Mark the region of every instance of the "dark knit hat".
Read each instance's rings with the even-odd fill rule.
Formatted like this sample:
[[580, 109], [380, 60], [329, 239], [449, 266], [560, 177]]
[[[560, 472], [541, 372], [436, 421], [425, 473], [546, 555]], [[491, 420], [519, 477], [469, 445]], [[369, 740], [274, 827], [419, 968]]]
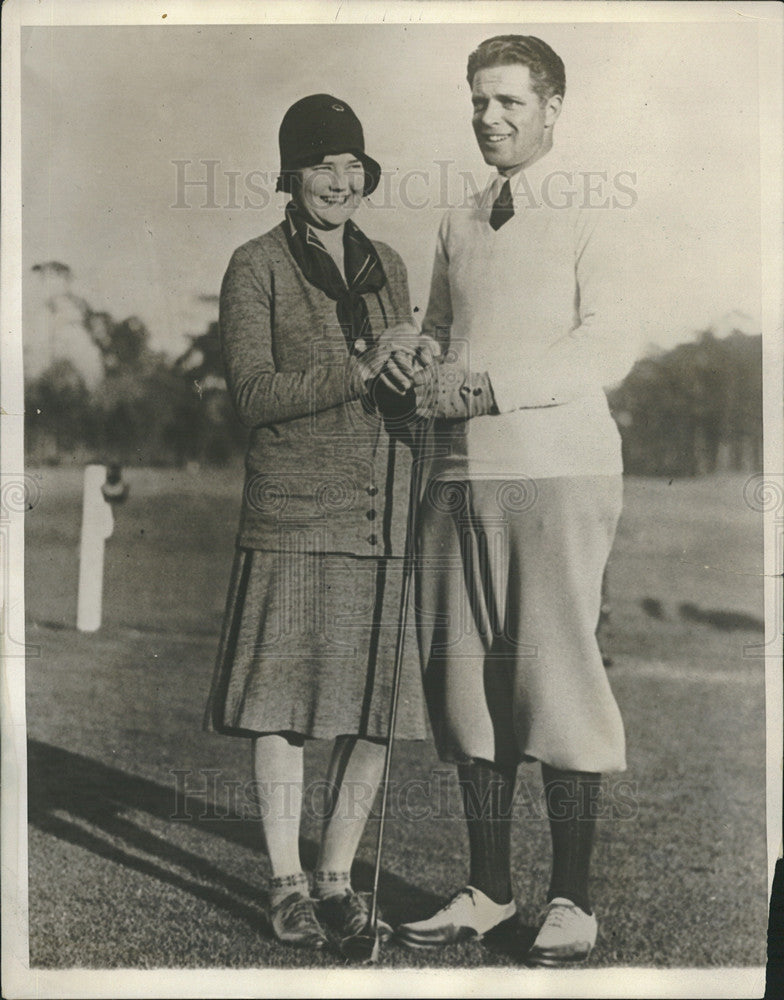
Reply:
[[364, 137], [361, 123], [347, 103], [327, 94], [317, 94], [303, 98], [290, 107], [284, 116], [279, 132], [281, 166], [276, 190], [291, 192], [291, 173], [303, 167], [318, 165], [325, 156], [350, 152], [356, 156], [364, 166], [365, 174], [364, 196], [372, 193], [380, 182], [381, 166], [364, 152]]

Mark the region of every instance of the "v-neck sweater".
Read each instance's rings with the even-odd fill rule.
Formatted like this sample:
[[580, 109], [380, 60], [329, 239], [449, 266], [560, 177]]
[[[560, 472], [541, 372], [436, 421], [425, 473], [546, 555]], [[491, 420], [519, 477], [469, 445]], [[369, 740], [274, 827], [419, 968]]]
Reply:
[[489, 224], [490, 211], [505, 179], [497, 175], [482, 192], [444, 214], [439, 233], [424, 330], [462, 358], [468, 371], [488, 371], [499, 413], [436, 427], [440, 454], [431, 465], [432, 478], [519, 477], [541, 478], [621, 473], [621, 441], [602, 388], [620, 380], [629, 369], [638, 351], [639, 336], [627, 266], [634, 247], [630, 245], [633, 216], [622, 199], [608, 195], [604, 208], [596, 190], [586, 193], [585, 176], [550, 153], [510, 180], [516, 213], [496, 231]]

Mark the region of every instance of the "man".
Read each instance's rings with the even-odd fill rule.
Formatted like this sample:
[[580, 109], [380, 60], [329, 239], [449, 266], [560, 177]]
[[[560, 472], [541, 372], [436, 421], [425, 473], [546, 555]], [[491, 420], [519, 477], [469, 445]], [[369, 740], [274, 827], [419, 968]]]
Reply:
[[540, 760], [554, 856], [544, 921], [525, 961], [534, 966], [584, 962], [594, 945], [598, 928], [588, 892], [588, 875], [602, 774], [626, 767], [623, 726], [595, 638], [603, 574], [621, 507], [621, 444], [601, 387], [622, 378], [636, 354], [623, 263], [629, 251], [610, 229], [631, 201], [598, 190], [596, 174], [585, 178], [554, 155], [553, 134], [565, 93], [564, 63], [546, 43], [534, 37], [512, 35], [485, 40], [468, 59], [475, 135], [484, 159], [498, 172], [483, 194], [445, 214], [440, 230], [424, 331], [442, 345], [435, 391], [427, 372], [415, 375], [418, 414], [434, 418], [432, 460], [419, 518], [417, 609], [424, 682], [439, 757], [457, 763], [470, 846], [470, 882], [429, 919], [401, 925], [398, 939], [413, 947], [437, 947], [483, 935], [516, 914], [510, 867], [510, 840], [516, 770], [522, 760]]

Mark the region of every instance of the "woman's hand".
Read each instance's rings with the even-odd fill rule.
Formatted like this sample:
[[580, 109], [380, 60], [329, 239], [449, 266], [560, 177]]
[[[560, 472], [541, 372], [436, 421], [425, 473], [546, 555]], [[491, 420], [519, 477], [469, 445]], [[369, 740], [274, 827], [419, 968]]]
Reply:
[[413, 376], [417, 366], [417, 354], [421, 337], [417, 328], [409, 323], [399, 323], [386, 329], [380, 337], [376, 348], [381, 355], [386, 354], [386, 361], [379, 375], [381, 382], [393, 392], [402, 395], [411, 388]]
[[413, 340], [409, 331], [416, 329], [407, 324], [399, 324], [395, 327], [387, 329], [377, 343], [369, 346], [363, 338], [359, 338], [354, 342], [350, 363], [353, 370], [353, 377], [359, 381], [363, 388], [369, 388], [381, 374], [395, 351], [400, 352], [401, 356], [405, 353], [413, 353], [413, 349], [408, 346]]
[[398, 350], [407, 351], [411, 353], [415, 352], [421, 335], [418, 329], [411, 323], [399, 323], [385, 329], [377, 341], [377, 347], [390, 353]]
[[371, 390], [373, 403], [388, 421], [405, 424], [418, 419], [417, 408], [417, 392], [426, 386], [432, 386], [436, 378], [438, 344], [426, 335], [418, 339], [416, 350], [397, 350], [392, 353], [385, 366], [373, 383]]
[[385, 330], [377, 343], [368, 349], [362, 339], [357, 340], [354, 346], [357, 367], [363, 374], [364, 382], [368, 385], [378, 381], [394, 394], [402, 396], [412, 388], [417, 373], [432, 366], [440, 351], [438, 343], [427, 335], [422, 335], [412, 324], [398, 324]]
[[402, 395], [409, 391], [417, 381], [423, 382], [423, 373], [430, 371], [435, 363], [435, 359], [440, 353], [440, 345], [429, 336], [417, 334], [416, 340], [407, 342], [404, 346], [395, 346], [379, 376], [380, 380], [392, 391]]

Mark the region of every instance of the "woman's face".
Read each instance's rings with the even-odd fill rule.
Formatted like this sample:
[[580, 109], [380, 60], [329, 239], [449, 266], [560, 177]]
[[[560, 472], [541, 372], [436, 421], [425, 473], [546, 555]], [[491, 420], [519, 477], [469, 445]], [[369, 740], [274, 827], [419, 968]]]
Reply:
[[343, 225], [349, 219], [361, 202], [365, 183], [365, 176], [363, 164], [351, 153], [325, 156], [321, 164], [300, 169], [297, 173], [297, 179], [292, 193], [299, 207], [316, 227], [324, 229], [333, 229]]

